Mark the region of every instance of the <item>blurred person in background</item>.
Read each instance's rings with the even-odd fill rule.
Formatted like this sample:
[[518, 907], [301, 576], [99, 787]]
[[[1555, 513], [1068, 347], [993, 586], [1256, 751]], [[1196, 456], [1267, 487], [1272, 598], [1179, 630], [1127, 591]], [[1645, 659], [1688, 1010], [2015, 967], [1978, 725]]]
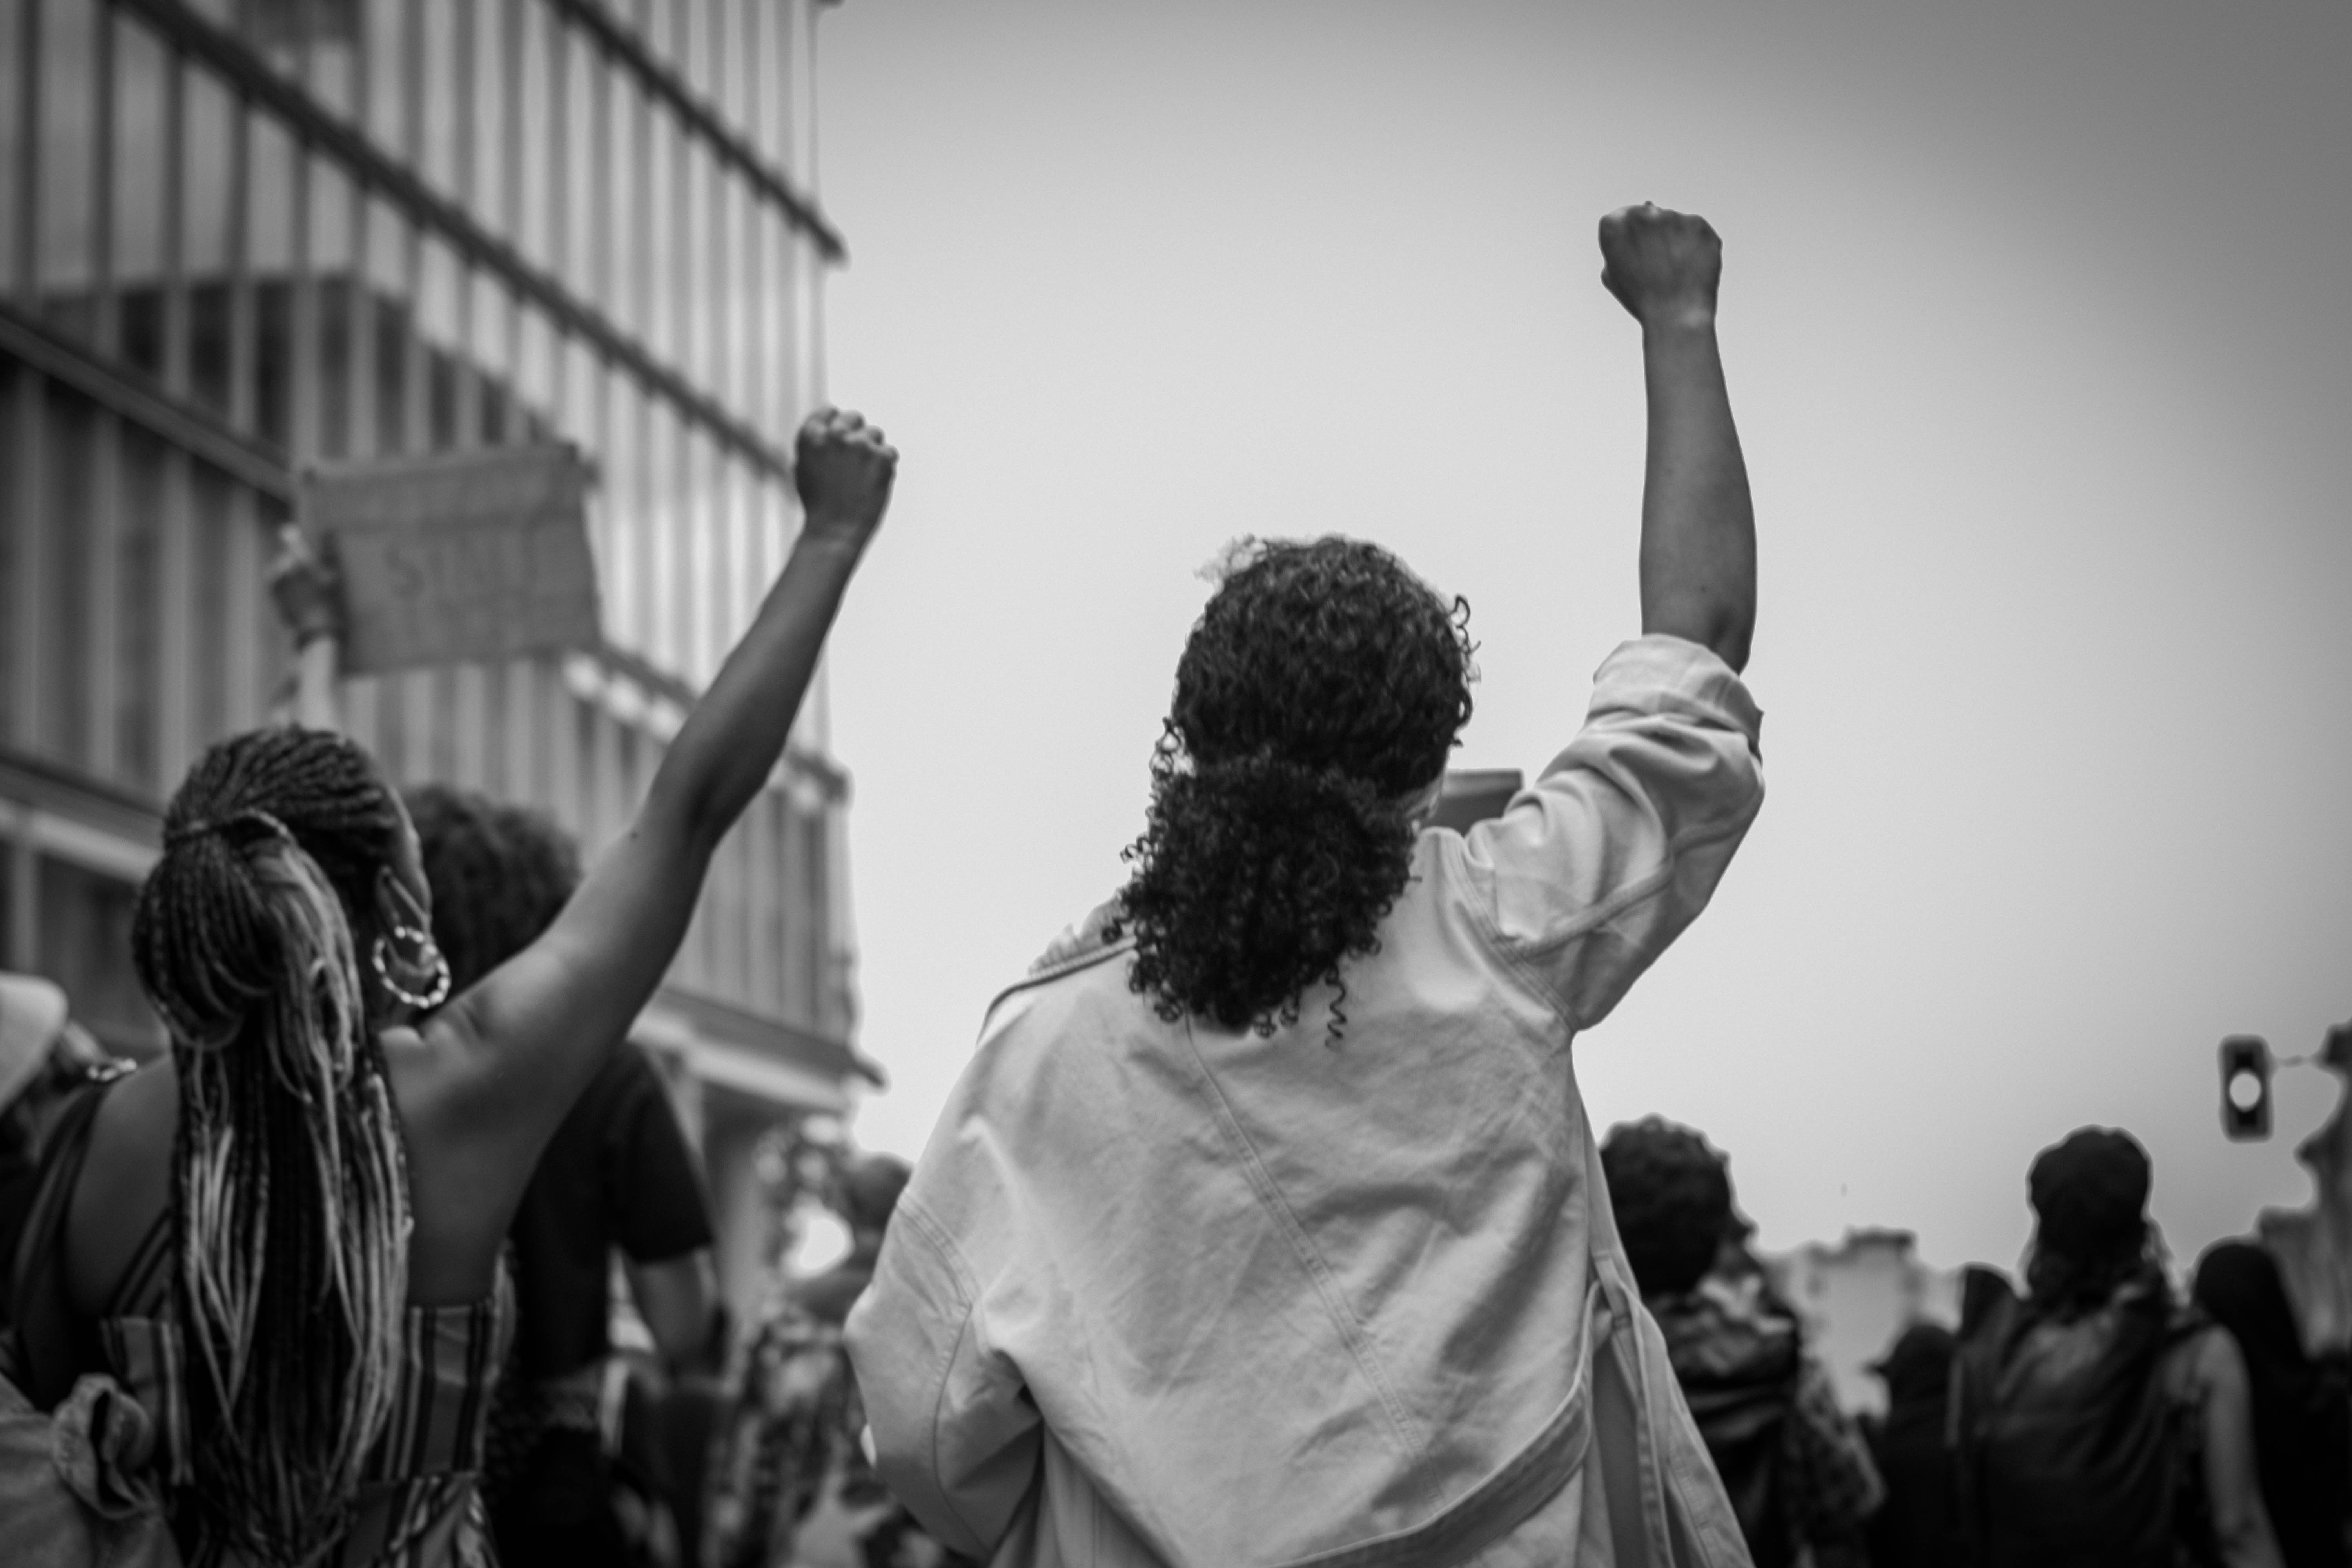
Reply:
[[[702, 1352], [709, 1332], [715, 1288], [711, 1228], [700, 1172], [656, 1068], [643, 1049], [624, 1039], [607, 1056], [549, 1142], [519, 1205], [509, 1236], [518, 1308], [516, 1334], [494, 1405], [485, 1489], [502, 1561], [509, 1568], [542, 1563], [620, 1564], [630, 1560], [629, 1534], [614, 1507], [613, 1450], [606, 1429], [613, 1255], [622, 1255], [631, 1295], [662, 1362], [673, 1368]], [[407, 795], [432, 895], [432, 929], [460, 993], [525, 948], [552, 923], [579, 884], [578, 851], [567, 835], [541, 813], [433, 784]]]
[[2257, 1242], [2231, 1239], [2210, 1247], [2198, 1264], [2191, 1298], [2198, 1309], [2235, 1341], [2245, 1367], [2261, 1492], [2286, 1568], [2347, 1568], [2348, 1530], [2352, 1530], [2352, 1402], [2342, 1356], [2310, 1356], [2273, 1255]]
[[1735, 1205], [1726, 1160], [1698, 1132], [1654, 1116], [1612, 1129], [1600, 1152], [1622, 1244], [1645, 1304], [1664, 1336], [1672, 1370], [1726, 1488], [1757, 1568], [1772, 1568], [1809, 1561], [1824, 1568], [1861, 1568], [1867, 1561], [1864, 1527], [1884, 1499], [1883, 1484], [1857, 1428], [1839, 1407], [1828, 1372], [1807, 1350], [1797, 1315], [1773, 1293], [1762, 1271], [1739, 1265], [1746, 1250], [1724, 1245], [1748, 1230]]
[[1885, 1500], [1868, 1526], [1869, 1554], [1874, 1568], [1959, 1568], [1963, 1561], [1953, 1494], [1954, 1472], [1948, 1426], [1949, 1385], [1957, 1342], [1951, 1331], [1935, 1323], [1913, 1322], [1903, 1330], [1889, 1351], [1870, 1368], [1886, 1386], [1888, 1405], [1884, 1419], [1865, 1424], [1874, 1458], [1885, 1489]]
[[910, 1167], [892, 1155], [865, 1152], [843, 1158], [824, 1196], [850, 1235], [848, 1251], [832, 1267], [782, 1287], [747, 1345], [737, 1406], [729, 1417], [711, 1479], [715, 1493], [707, 1515], [706, 1568], [924, 1568], [969, 1562], [940, 1546], [877, 1480], [864, 1445], [866, 1408], [843, 1339], [844, 1321], [869, 1283]]
[[56, 984], [39, 976], [0, 971], [0, 1325], [9, 1321], [10, 1273], [33, 1197], [44, 1140], [69, 1097], [78, 1089], [101, 1083], [132, 1068], [132, 1062], [110, 1057], [90, 1034], [71, 1019], [68, 995]]
[[2021, 1300], [1989, 1269], [1970, 1270], [1954, 1384], [1958, 1512], [1970, 1562], [1996, 1568], [2170, 1568], [2179, 1561], [2240, 1568], [2279, 1568], [2282, 1559], [2261, 1493], [2246, 1363], [2231, 1331], [2184, 1311], [2173, 1298], [2158, 1237], [2145, 1213], [2153, 1173], [2144, 1147], [2123, 1131], [2086, 1126], [2038, 1154], [2027, 1179], [2036, 1222]]

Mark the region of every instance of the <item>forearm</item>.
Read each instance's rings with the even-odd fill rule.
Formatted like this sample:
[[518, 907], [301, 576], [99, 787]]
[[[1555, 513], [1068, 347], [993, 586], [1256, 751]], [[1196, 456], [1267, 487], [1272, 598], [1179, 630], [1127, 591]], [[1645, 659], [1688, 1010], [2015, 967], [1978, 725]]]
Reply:
[[674, 1370], [687, 1365], [704, 1351], [710, 1338], [711, 1310], [716, 1296], [715, 1272], [710, 1250], [703, 1247], [677, 1258], [648, 1264], [628, 1263], [626, 1267], [632, 1298], [666, 1365]]
[[340, 730], [341, 726], [340, 701], [340, 641], [331, 635], [314, 635], [299, 643], [294, 655], [294, 721], [302, 727], [322, 730]]
[[1737, 671], [1747, 663], [1756, 613], [1756, 555], [1752, 501], [1730, 405], [1711, 312], [1693, 311], [1643, 326], [1649, 430], [1639, 566], [1643, 631], [1676, 636], [1709, 647]]
[[707, 855], [765, 782], [782, 750], [864, 546], [835, 533], [805, 528], [756, 619], [675, 738], [649, 790], [645, 815], [673, 816], [690, 842]]

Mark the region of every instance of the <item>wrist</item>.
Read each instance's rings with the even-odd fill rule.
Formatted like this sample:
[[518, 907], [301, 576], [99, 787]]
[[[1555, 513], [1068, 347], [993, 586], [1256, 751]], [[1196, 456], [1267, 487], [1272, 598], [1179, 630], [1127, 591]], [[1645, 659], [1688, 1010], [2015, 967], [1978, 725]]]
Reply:
[[1711, 336], [1715, 331], [1716, 307], [1712, 301], [1693, 301], [1658, 308], [1643, 318], [1642, 324], [1645, 337], [1667, 338], [1697, 334]]
[[794, 545], [795, 552], [804, 550], [822, 555], [842, 557], [853, 563], [861, 555], [873, 532], [873, 528], [856, 521], [822, 513], [808, 513]]
[[298, 652], [304, 651], [320, 643], [331, 643], [339, 640], [339, 627], [331, 616], [304, 617], [294, 622], [290, 628], [293, 646]]

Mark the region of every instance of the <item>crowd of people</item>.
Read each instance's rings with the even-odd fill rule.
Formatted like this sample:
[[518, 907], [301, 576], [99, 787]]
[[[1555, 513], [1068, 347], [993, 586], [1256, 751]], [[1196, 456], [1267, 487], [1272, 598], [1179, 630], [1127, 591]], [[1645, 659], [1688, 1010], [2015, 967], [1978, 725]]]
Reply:
[[[1652, 1118], [1593, 1136], [1570, 1051], [1706, 906], [1761, 805], [1760, 711], [1741, 678], [1755, 626], [1755, 523], [1714, 329], [1721, 246], [1705, 221], [1645, 205], [1601, 221], [1602, 281], [1640, 325], [1649, 412], [1636, 637], [1602, 663], [1583, 727], [1501, 814], [1459, 833], [1430, 825], [1475, 679], [1466, 611], [1376, 545], [1339, 537], [1237, 546], [1183, 650], [1127, 886], [1068, 929], [993, 1005], [921, 1162], [845, 1158], [829, 1185], [851, 1248], [735, 1331], [716, 1300], [704, 1194], [656, 1065], [626, 1037], [680, 942], [715, 847], [777, 763], [831, 621], [888, 503], [898, 454], [855, 414], [816, 415], [795, 448], [804, 529], [754, 622], [667, 750], [632, 824], [590, 868], [546, 818], [447, 788], [400, 794], [365, 751], [328, 727], [273, 726], [215, 744], [173, 794], [131, 933], [134, 964], [171, 1048], [136, 1071], [104, 1062], [45, 982], [0, 979], [1, 1534], [11, 1562], [311, 1565], [1275, 1564], [2345, 1564], [2347, 1394], [2262, 1246], [2216, 1247], [2177, 1299], [2147, 1221], [2148, 1159], [2126, 1133], [2085, 1128], [2044, 1152], [2028, 1176], [2037, 1235], [2021, 1290], [1977, 1270], [1956, 1329], [1913, 1324], [1883, 1358], [1884, 1417], [1851, 1417], [1750, 1246], [1723, 1157], [1697, 1132]], [[280, 594], [299, 631], [331, 641], [335, 621], [314, 573]], [[610, 1327], [615, 1256], [643, 1343], [616, 1348]]]

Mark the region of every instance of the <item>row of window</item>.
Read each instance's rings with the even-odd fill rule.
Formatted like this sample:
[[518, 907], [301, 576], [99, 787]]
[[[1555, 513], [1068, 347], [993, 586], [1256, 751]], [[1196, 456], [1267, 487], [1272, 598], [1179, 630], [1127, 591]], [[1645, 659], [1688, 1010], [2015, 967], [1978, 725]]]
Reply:
[[[263, 541], [284, 514], [281, 504], [0, 353], [0, 745], [153, 799], [168, 794], [203, 743], [264, 721], [282, 689], [289, 647], [260, 593]], [[348, 726], [402, 784], [437, 779], [545, 805], [593, 851], [620, 831], [658, 765], [662, 744], [652, 733], [570, 690], [559, 659], [440, 669], [347, 682]], [[765, 791], [718, 858], [676, 976], [691, 988], [817, 1030], [838, 1024], [826, 992], [828, 805]], [[16, 940], [45, 942], [53, 921]]]
[[[257, 308], [282, 307], [297, 280], [341, 282], [401, 304], [425, 340], [499, 378], [520, 382], [548, 359], [567, 324], [503, 269], [470, 258], [467, 237], [404, 208], [204, 63], [186, 58], [132, 12], [90, 0], [0, 0], [0, 295], [214, 408], [236, 425], [297, 453], [336, 454], [331, 431], [308, 443], [285, 401], [241, 385], [231, 314], [242, 279], [261, 285]], [[341, 94], [373, 117], [381, 105], [406, 104], [407, 121], [369, 121], [370, 135], [630, 345], [774, 450], [804, 398], [802, 321], [814, 310], [814, 252], [786, 213], [759, 195], [542, 0], [351, 0], [352, 37], [302, 46], [309, 89], [327, 104]], [[188, 294], [184, 364], [169, 320], [176, 290]]]

